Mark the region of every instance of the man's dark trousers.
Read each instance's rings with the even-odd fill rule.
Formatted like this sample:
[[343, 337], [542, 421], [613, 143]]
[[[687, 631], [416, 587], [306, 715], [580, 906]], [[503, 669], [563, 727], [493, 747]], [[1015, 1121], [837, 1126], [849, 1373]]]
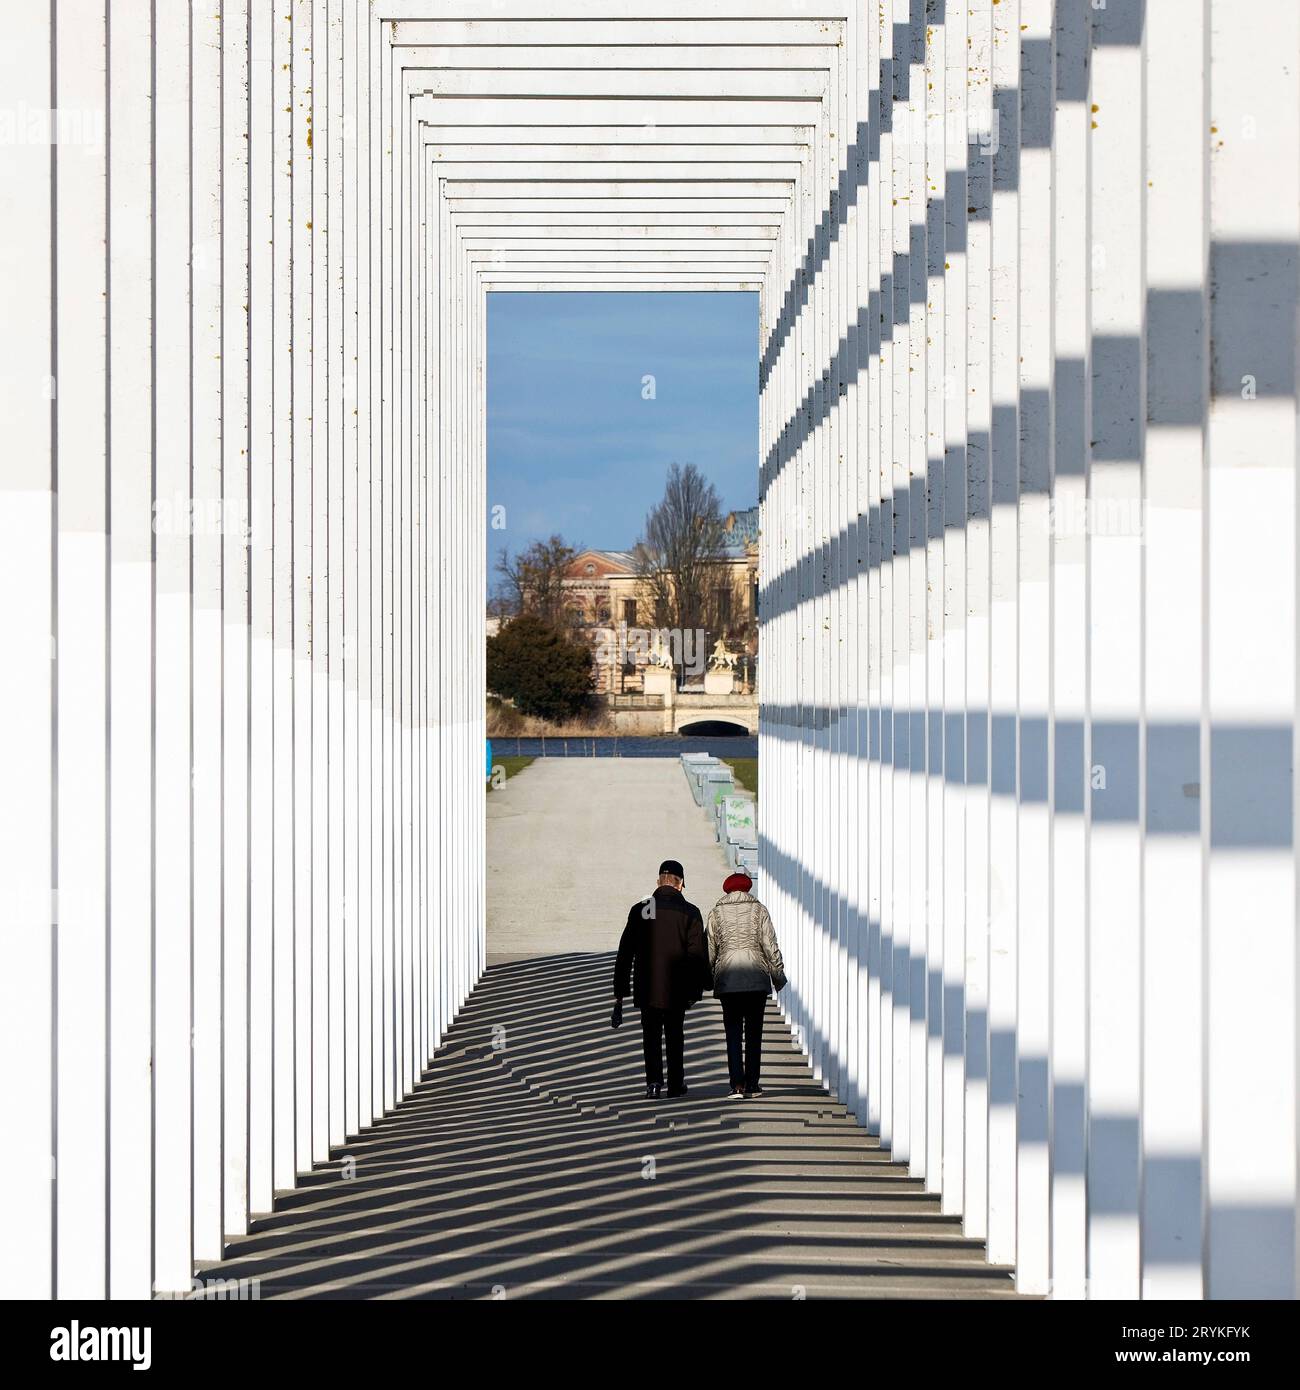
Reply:
[[[721, 993], [727, 1048], [730, 1083], [733, 1088], [753, 1089], [759, 1086], [763, 1021], [767, 995], [767, 991], [738, 991]], [[742, 1030], [744, 1041], [742, 1061]]]
[[661, 1044], [661, 1034], [666, 1042], [667, 1062], [667, 1087], [669, 1091], [680, 1091], [684, 1086], [684, 1012], [642, 1007], [641, 1013], [646, 1079], [647, 1086], [664, 1086], [663, 1051]]

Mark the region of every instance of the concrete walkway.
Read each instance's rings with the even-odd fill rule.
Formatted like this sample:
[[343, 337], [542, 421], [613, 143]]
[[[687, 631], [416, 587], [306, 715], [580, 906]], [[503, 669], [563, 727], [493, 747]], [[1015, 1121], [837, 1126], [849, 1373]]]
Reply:
[[767, 1016], [764, 1098], [726, 1101], [721, 1019], [711, 998], [687, 1015], [687, 1098], [656, 1103], [643, 1100], [636, 1012], [617, 1033], [608, 1028], [611, 956], [582, 954], [505, 963], [490, 967], [412, 1099], [278, 1201], [276, 1212], [231, 1247], [220, 1277], [258, 1280], [262, 1298], [649, 1298], [1012, 1297], [1010, 1273], [985, 1265], [981, 1244], [962, 1239], [959, 1226], [812, 1081], [774, 1007]]
[[494, 1298], [1001, 1298], [1014, 1296], [1009, 1271], [986, 1265], [981, 1243], [963, 1239], [959, 1225], [814, 1080], [773, 1003], [767, 1010], [763, 1098], [728, 1100], [720, 1007], [710, 996], [687, 1019], [687, 1098], [652, 1103], [644, 1100], [637, 1013], [630, 1009], [621, 1032], [609, 1029], [613, 951], [629, 895], [649, 888], [660, 857], [680, 856], [700, 907], [708, 907], [721, 859], [674, 763], [630, 761], [536, 764], [490, 798], [490, 965], [412, 1098], [302, 1181], [212, 1272], [224, 1279], [256, 1279], [261, 1297]]
[[487, 952], [489, 962], [548, 953], [615, 950], [630, 905], [653, 890], [660, 861], [677, 858], [686, 870], [686, 895], [705, 915], [721, 895], [727, 867], [705, 813], [695, 805], [678, 761], [670, 758], [540, 758], [487, 797]]

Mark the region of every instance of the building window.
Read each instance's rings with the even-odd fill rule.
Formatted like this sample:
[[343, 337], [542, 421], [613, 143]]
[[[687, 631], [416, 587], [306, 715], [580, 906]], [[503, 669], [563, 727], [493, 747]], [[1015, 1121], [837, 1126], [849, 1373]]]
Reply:
[[622, 602], [622, 620], [628, 627], [635, 627], [637, 622], [637, 608], [635, 599], [624, 599]]

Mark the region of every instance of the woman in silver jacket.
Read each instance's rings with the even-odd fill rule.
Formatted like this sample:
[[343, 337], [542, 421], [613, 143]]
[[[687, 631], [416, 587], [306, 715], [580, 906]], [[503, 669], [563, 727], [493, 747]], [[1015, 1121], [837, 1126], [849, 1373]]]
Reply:
[[786, 983], [781, 953], [767, 909], [751, 894], [752, 880], [742, 872], [730, 875], [723, 883], [724, 896], [712, 908], [705, 926], [714, 992], [722, 1002], [730, 1080], [730, 1098], [761, 1096], [760, 1075], [762, 1029], [765, 1005], [772, 987], [779, 991]]

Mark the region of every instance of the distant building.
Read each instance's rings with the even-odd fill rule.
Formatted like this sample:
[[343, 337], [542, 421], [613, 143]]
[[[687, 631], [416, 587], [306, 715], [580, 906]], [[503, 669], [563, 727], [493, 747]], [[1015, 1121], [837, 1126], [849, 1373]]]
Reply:
[[[597, 662], [597, 690], [610, 694], [633, 693], [642, 690], [642, 671], [647, 659], [644, 641], [628, 640], [625, 633], [644, 633], [660, 626], [644, 578], [638, 573], [637, 556], [630, 551], [588, 549], [573, 558], [563, 582], [568, 618], [606, 658]], [[746, 674], [751, 671], [757, 648], [758, 543], [759, 507], [730, 513], [723, 522], [725, 537], [721, 564], [727, 568], [729, 582], [720, 588], [719, 628], [730, 649], [747, 655]]]
[[735, 622], [726, 629], [729, 637], [734, 633], [741, 648], [752, 655], [757, 652], [759, 506], [729, 513], [722, 526], [727, 537], [725, 548], [728, 564], [732, 571], [731, 591], [736, 605]]
[[642, 588], [635, 555], [630, 552], [592, 549], [581, 552], [571, 563], [563, 582], [566, 611], [574, 624], [586, 628], [627, 622], [629, 626], [638, 626], [638, 597]]

